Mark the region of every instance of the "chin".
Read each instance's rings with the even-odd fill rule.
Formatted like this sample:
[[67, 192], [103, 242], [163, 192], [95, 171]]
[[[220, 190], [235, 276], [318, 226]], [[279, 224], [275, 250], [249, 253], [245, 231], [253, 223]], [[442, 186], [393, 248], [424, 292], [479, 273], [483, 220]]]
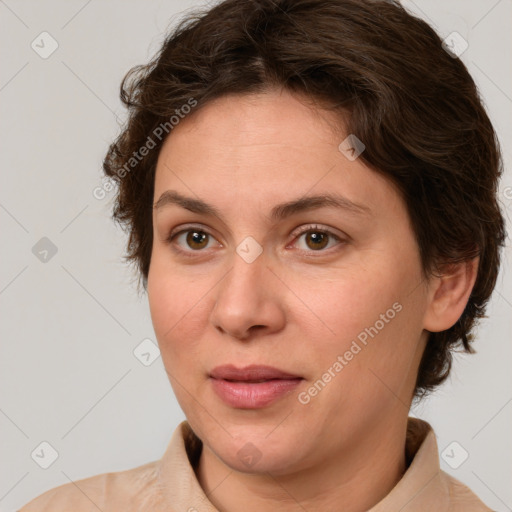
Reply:
[[261, 474], [269, 472], [276, 475], [288, 473], [298, 462], [301, 456], [297, 449], [298, 444], [304, 451], [304, 443], [295, 437], [284, 428], [273, 431], [267, 427], [256, 428], [248, 425], [247, 427], [243, 426], [233, 427], [229, 429], [233, 436], [228, 438], [224, 432], [219, 440], [207, 435], [207, 442], [216, 455], [220, 459], [228, 466], [234, 470], [244, 473]]
[[252, 474], [263, 474], [270, 473], [275, 475], [286, 474], [290, 470], [293, 463], [290, 459], [291, 452], [274, 453], [275, 451], [268, 450], [264, 447], [260, 448], [250, 442], [246, 442], [239, 450], [226, 450], [216, 454], [223, 461], [225, 465], [238, 472]]

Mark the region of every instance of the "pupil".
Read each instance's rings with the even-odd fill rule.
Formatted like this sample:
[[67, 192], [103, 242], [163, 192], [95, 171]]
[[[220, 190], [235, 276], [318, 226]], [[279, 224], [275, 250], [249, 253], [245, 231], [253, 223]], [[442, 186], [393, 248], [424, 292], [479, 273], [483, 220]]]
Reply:
[[202, 232], [189, 232], [188, 236], [187, 237], [187, 242], [188, 242], [190, 246], [199, 245], [200, 245], [205, 241], [206, 237], [206, 233]]
[[309, 234], [310, 241], [311, 239], [312, 241], [315, 249], [322, 248], [327, 244], [323, 243], [326, 242], [327, 238], [324, 233], [314, 232], [313, 232]]

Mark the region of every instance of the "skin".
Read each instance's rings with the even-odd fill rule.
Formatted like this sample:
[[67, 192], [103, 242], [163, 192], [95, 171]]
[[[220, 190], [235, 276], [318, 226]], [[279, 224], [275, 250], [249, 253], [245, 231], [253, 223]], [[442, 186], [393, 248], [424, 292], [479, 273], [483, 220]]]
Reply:
[[[476, 277], [476, 261], [452, 267], [442, 277], [424, 278], [418, 248], [404, 202], [392, 183], [365, 165], [360, 158], [351, 161], [337, 148], [342, 140], [331, 113], [313, 109], [300, 98], [282, 89], [254, 95], [224, 96], [191, 113], [174, 128], [160, 152], [155, 177], [154, 203], [169, 189], [216, 206], [223, 218], [195, 213], [172, 203], [153, 211], [154, 240], [147, 288], [153, 324], [169, 380], [191, 427], [204, 444], [196, 475], [211, 502], [221, 511], [322, 510], [360, 511], [369, 509], [388, 494], [406, 470], [404, 452], [407, 420], [418, 368], [429, 331], [448, 329], [460, 317]], [[262, 409], [242, 409], [227, 405], [215, 394], [207, 374], [216, 366], [230, 363], [240, 367], [252, 364], [268, 365], [304, 377], [297, 389]], [[352, 344], [359, 334], [378, 320], [397, 302], [402, 308], [307, 405], [298, 401], [298, 394], [308, 390]], [[369, 210], [362, 214], [330, 207], [303, 211], [273, 223], [269, 210], [278, 203], [334, 191]], [[235, 248], [250, 235], [264, 250], [251, 264], [240, 257]], [[170, 232], [182, 229], [202, 230], [210, 235], [203, 244], [187, 244], [187, 232], [167, 241]], [[250, 441], [261, 458], [249, 469], [237, 452]], [[334, 234], [320, 250], [309, 235], [328, 229]]]

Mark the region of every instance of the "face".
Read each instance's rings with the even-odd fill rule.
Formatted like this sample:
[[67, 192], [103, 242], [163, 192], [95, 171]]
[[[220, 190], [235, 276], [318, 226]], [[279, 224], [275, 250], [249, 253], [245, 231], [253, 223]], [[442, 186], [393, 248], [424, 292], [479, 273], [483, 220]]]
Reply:
[[335, 134], [333, 115], [314, 110], [286, 91], [272, 91], [265, 94], [223, 97], [205, 105], [175, 126], [160, 152], [156, 173], [153, 218], [154, 240], [147, 287], [153, 324], [170, 382], [189, 423], [209, 451], [228, 466], [240, 471], [285, 474], [346, 454], [376, 432], [406, 418], [425, 339], [424, 322], [427, 300], [418, 249], [403, 200], [389, 181], [338, 147], [345, 137]]

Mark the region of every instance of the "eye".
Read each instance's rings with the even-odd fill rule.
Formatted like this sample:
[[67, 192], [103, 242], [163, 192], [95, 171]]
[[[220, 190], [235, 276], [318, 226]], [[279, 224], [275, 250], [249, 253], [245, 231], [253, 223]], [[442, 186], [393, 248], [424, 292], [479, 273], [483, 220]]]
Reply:
[[[222, 246], [209, 232], [198, 226], [194, 226], [177, 231], [173, 231], [166, 239], [166, 243], [172, 245], [174, 250], [191, 256], [204, 250], [217, 246]], [[326, 252], [334, 246], [343, 244], [344, 240], [329, 229], [320, 227], [316, 225], [309, 225], [302, 228], [293, 234], [294, 238], [293, 244], [299, 246], [298, 249], [304, 252]]]
[[[297, 233], [295, 240], [302, 241], [302, 247], [299, 247], [300, 250], [311, 252], [327, 252], [323, 249], [329, 249], [334, 245], [338, 245], [344, 241], [342, 239], [331, 231], [325, 228], [320, 228], [316, 225], [311, 226], [307, 226]], [[338, 242], [336, 243], [330, 243], [332, 242]]]
[[197, 252], [211, 247], [211, 243], [216, 241], [212, 235], [206, 231], [195, 226], [194, 228], [184, 229], [174, 233], [174, 232], [170, 234], [166, 241], [170, 244], [178, 245], [180, 251], [185, 252]]

